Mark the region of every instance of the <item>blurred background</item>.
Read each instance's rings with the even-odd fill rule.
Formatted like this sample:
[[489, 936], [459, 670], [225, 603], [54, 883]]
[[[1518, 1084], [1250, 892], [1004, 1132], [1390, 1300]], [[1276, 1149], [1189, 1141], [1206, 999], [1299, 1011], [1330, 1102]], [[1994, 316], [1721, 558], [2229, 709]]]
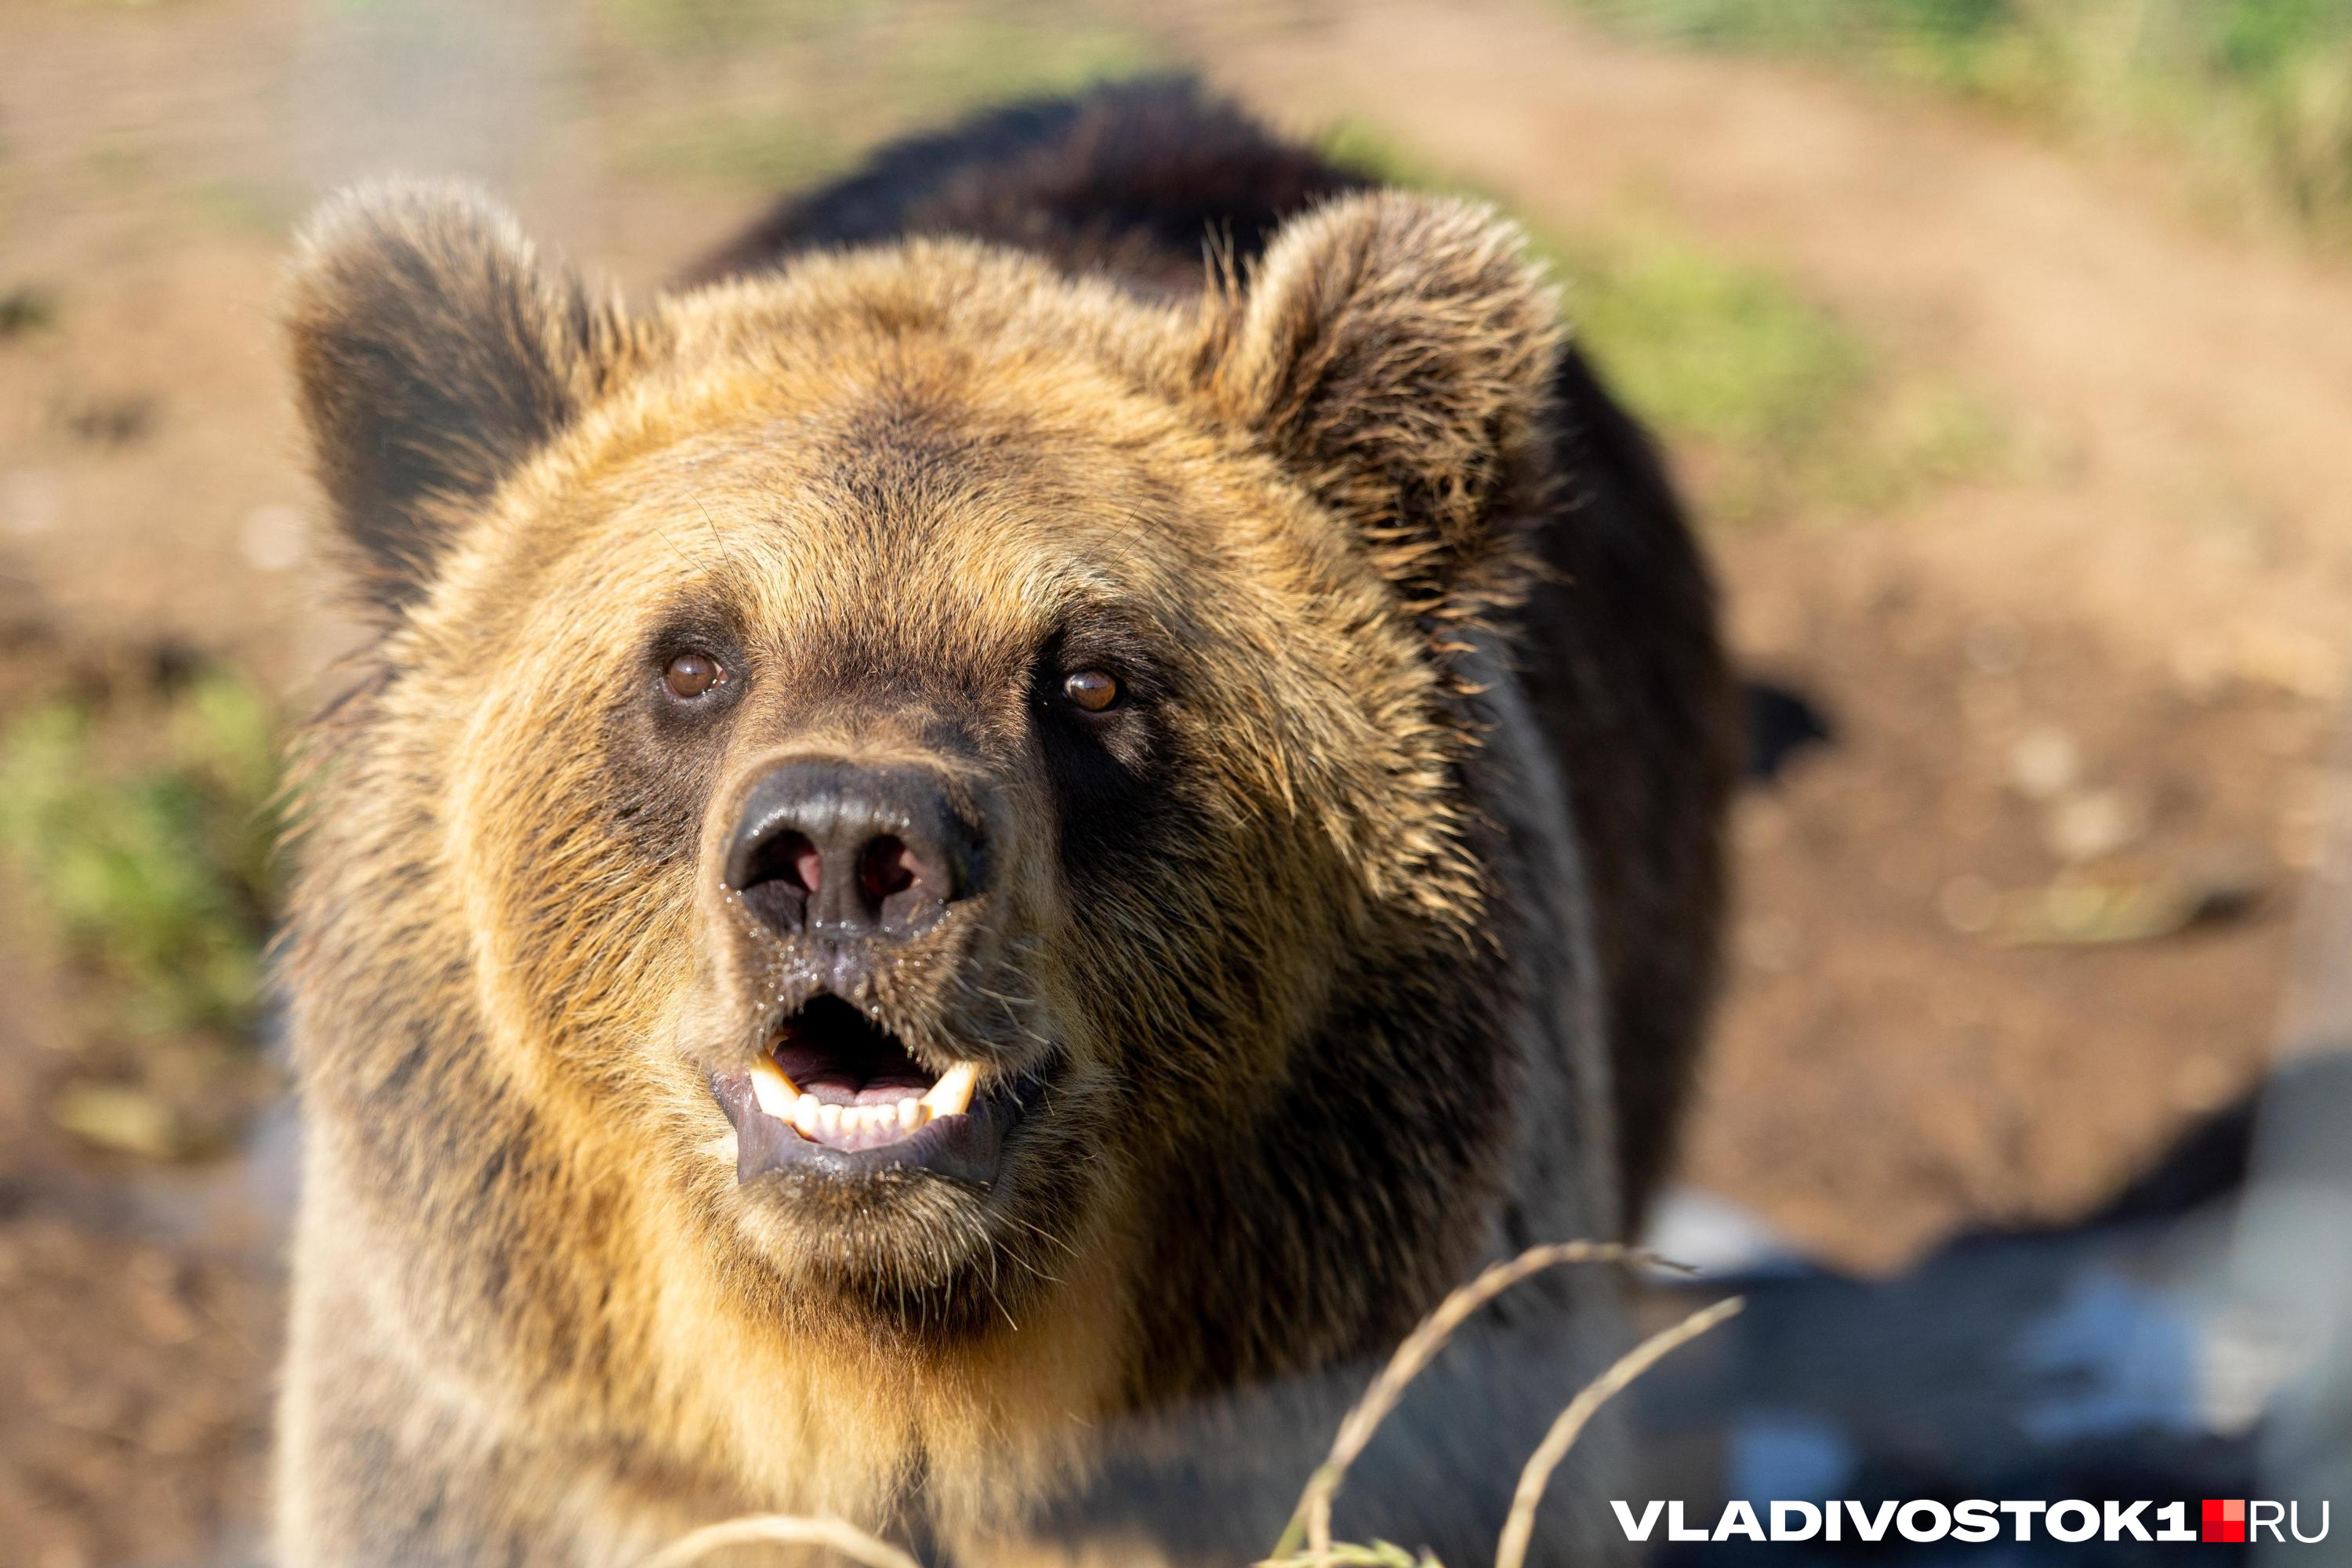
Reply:
[[1733, 639], [1780, 738], [1738, 805], [1731, 982], [1659, 1245], [1770, 1268], [1872, 1304], [1935, 1279], [1958, 1236], [2072, 1233], [2265, 1077], [2288, 1000], [2346, 952], [2311, 939], [2295, 993], [2295, 914], [2326, 844], [2327, 770], [2352, 593], [2352, 6], [2344, 0], [1161, 0], [1149, 5], [760, 0], [0, 0], [0, 1557], [42, 1568], [245, 1561], [257, 1550], [291, 1142], [261, 978], [275, 894], [276, 735], [324, 696], [353, 637], [308, 547], [319, 504], [302, 473], [272, 302], [293, 224], [335, 184], [387, 169], [470, 175], [511, 202], [541, 239], [642, 294], [784, 189], [845, 170], [877, 142], [986, 103], [1143, 70], [1187, 69], [1359, 165], [1493, 197], [1521, 217], [1565, 280], [1573, 324], [1614, 387], [1665, 443], [1719, 569]]

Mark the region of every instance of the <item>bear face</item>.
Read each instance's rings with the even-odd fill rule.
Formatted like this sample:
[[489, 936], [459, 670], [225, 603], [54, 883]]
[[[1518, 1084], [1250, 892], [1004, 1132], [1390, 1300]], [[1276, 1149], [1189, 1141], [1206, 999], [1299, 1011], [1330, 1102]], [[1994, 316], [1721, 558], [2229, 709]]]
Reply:
[[[1476, 742], [1462, 638], [1527, 573], [1511, 520], [1533, 510], [1557, 317], [1510, 228], [1468, 205], [1389, 194], [1349, 198], [1288, 226], [1247, 281], [1223, 277], [1195, 302], [1156, 305], [1004, 252], [926, 240], [700, 290], [635, 315], [541, 264], [505, 221], [461, 196], [406, 188], [356, 197], [315, 229], [292, 295], [297, 360], [320, 468], [357, 575], [385, 622], [365, 699], [329, 727], [297, 910], [297, 989], [380, 996], [352, 972], [404, 961], [443, 975], [442, 1005], [467, 1010], [481, 1079], [561, 1136], [563, 1190], [615, 1191], [638, 1222], [683, 1228], [724, 1289], [800, 1321], [950, 1340], [983, 1334], [1072, 1276], [1126, 1281], [1165, 1259], [1160, 1215], [1272, 1177], [1412, 1309], [1485, 1238], [1517, 1067], [1496, 1028], [1494, 876], [1460, 765]], [[329, 939], [339, 900], [401, 896], [431, 932], [374, 954]], [[1329, 1155], [1367, 1142], [1412, 1149], [1410, 1189], [1391, 1190], [1380, 1154]], [[407, 867], [405, 886], [368, 889], [351, 867]], [[1298, 1243], [1279, 1222], [1239, 1241]]]

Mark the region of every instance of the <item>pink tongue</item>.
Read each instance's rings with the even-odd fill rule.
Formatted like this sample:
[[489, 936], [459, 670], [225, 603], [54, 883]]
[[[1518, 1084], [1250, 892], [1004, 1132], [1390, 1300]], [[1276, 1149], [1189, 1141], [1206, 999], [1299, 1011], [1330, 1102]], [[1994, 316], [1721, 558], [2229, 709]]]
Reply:
[[845, 1065], [825, 1049], [798, 1044], [788, 1039], [773, 1048], [776, 1065], [793, 1083], [822, 1102], [844, 1105], [873, 1103], [919, 1096], [931, 1087], [932, 1081], [928, 1076], [905, 1070], [909, 1064], [882, 1064], [887, 1070], [869, 1076], [858, 1068]]

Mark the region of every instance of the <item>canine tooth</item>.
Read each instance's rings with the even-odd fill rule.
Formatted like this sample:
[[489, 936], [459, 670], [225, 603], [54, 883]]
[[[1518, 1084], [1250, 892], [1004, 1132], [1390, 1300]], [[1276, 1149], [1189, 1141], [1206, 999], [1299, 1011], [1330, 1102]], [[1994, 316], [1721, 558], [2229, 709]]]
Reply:
[[759, 1108], [769, 1116], [781, 1120], [791, 1120], [794, 1100], [800, 1096], [800, 1090], [771, 1058], [763, 1056], [754, 1060], [750, 1075], [752, 1090]]
[[979, 1069], [976, 1064], [961, 1061], [949, 1069], [922, 1098], [923, 1104], [934, 1117], [961, 1114], [968, 1110]]
[[804, 1094], [793, 1102], [793, 1125], [812, 1138], [816, 1135], [816, 1095]]

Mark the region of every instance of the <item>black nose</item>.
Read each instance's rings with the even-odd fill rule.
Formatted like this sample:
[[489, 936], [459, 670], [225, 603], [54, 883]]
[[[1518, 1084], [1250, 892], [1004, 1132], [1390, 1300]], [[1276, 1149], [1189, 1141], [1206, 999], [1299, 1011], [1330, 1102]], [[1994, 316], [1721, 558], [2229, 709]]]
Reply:
[[943, 778], [919, 767], [866, 768], [830, 760], [785, 763], [758, 781], [747, 797], [728, 852], [724, 879], [756, 919], [780, 935], [821, 934], [840, 937], [899, 937], [927, 928], [953, 901], [982, 891], [985, 877], [983, 837], [951, 804]]

